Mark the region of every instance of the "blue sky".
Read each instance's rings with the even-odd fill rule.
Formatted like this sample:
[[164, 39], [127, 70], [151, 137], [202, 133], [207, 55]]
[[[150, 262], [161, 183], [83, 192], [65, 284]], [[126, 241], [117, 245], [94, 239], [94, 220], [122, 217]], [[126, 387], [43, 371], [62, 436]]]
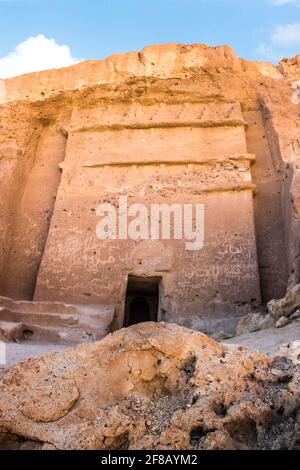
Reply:
[[[211, 45], [228, 44], [234, 48], [239, 56], [254, 60], [271, 60], [275, 62], [283, 56], [290, 56], [300, 53], [300, 0], [0, 0], [0, 78], [38, 69], [57, 67], [74, 63], [82, 59], [100, 59], [110, 54], [141, 49], [146, 45], [170, 42], [193, 43], [205, 43]], [[61, 49], [62, 45], [69, 46]]]

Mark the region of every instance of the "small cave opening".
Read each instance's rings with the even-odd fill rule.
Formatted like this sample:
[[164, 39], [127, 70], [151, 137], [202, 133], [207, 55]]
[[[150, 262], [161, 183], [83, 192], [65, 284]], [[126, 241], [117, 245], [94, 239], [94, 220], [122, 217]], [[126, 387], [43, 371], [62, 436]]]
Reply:
[[124, 327], [128, 327], [140, 323], [152, 321], [154, 322], [158, 321], [159, 302], [161, 278], [159, 277], [150, 277], [128, 276], [128, 282], [125, 303]]

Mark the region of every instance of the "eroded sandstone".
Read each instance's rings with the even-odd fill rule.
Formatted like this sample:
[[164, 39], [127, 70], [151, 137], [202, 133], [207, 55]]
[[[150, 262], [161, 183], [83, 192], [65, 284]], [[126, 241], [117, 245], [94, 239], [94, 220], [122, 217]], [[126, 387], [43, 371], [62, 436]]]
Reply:
[[[117, 55], [100, 62], [87, 62], [65, 69], [28, 75], [0, 82], [1, 119], [0, 138], [0, 294], [20, 300], [59, 301], [77, 305], [117, 305], [112, 329], [127, 325], [132, 298], [127, 289], [130, 274], [139, 283], [145, 278], [159, 280], [159, 296], [155, 319], [173, 322], [211, 334], [221, 331], [232, 336], [241, 317], [271, 300], [284, 297], [287, 288], [300, 282], [299, 253], [299, 105], [293, 100], [294, 82], [300, 79], [299, 57], [283, 61], [276, 67], [268, 63], [256, 63], [241, 59], [227, 46], [213, 48], [203, 45], [170, 44], [145, 48], [142, 52]], [[96, 236], [96, 206], [106, 201], [117, 205], [119, 194], [126, 194], [132, 202], [144, 202], [148, 207], [153, 203], [203, 203], [206, 209], [204, 250], [192, 253], [186, 251], [183, 241], [173, 240], [151, 241], [113, 240], [99, 241]]]
[[[299, 325], [300, 242], [300, 179], [299, 104], [295, 98], [300, 74], [299, 56], [284, 60], [277, 66], [239, 59], [231, 48], [172, 44], [145, 48], [142, 52], [114, 56], [100, 62], [85, 62], [69, 68], [0, 81], [0, 340], [37, 344], [41, 341], [57, 344], [91, 342], [136, 321], [131, 308], [142, 300], [149, 320], [172, 322], [224, 339], [277, 324], [280, 329], [262, 331], [258, 339], [268, 352], [283, 337], [296, 337]], [[299, 449], [299, 343], [292, 343], [275, 358], [238, 346], [223, 346], [203, 335], [168, 323], [147, 323], [119, 331], [96, 343], [30, 360], [0, 374], [0, 448], [41, 449]], [[99, 240], [96, 235], [98, 204], [108, 202], [118, 209], [119, 195], [126, 195], [131, 203], [143, 203], [149, 208], [154, 203], [205, 204], [205, 242], [202, 251], [188, 252], [184, 240]], [[271, 318], [263, 314], [268, 301]], [[229, 341], [252, 341], [247, 336]]]
[[37, 448], [82, 449], [234, 449], [280, 448], [299, 449], [299, 406], [300, 402], [299, 375], [299, 345], [295, 345], [281, 355], [272, 359], [263, 354], [238, 346], [222, 346], [204, 335], [175, 325], [148, 323], [121, 330], [99, 342], [30, 360], [7, 371], [0, 382], [0, 430], [15, 444], [14, 435], [22, 436], [23, 441], [36, 442]]
[[288, 318], [295, 314], [300, 306], [300, 284], [297, 284], [287, 291], [286, 295], [283, 299], [273, 300], [268, 303], [268, 308], [270, 313], [274, 318], [275, 320], [279, 321], [283, 316]]

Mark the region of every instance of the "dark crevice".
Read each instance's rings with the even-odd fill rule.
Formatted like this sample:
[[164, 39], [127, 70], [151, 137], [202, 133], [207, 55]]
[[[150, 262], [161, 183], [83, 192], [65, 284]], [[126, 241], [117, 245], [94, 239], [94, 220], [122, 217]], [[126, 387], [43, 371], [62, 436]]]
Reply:
[[183, 368], [183, 370], [188, 377], [190, 378], [194, 377], [197, 360], [198, 359], [194, 356], [191, 356], [184, 365]]

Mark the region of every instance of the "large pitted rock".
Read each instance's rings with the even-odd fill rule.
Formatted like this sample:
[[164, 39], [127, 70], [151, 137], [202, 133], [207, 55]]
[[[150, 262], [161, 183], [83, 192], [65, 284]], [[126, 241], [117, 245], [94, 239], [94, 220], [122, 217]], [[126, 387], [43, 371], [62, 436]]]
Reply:
[[22, 447], [37, 448], [79, 449], [230, 449], [265, 448], [299, 448], [299, 371], [296, 364], [287, 356], [272, 359], [262, 354], [237, 346], [224, 347], [202, 334], [171, 324], [146, 323], [118, 331], [99, 342], [33, 359], [12, 368], [5, 373], [0, 382], [0, 442], [17, 446], [18, 439], [22, 438]]

